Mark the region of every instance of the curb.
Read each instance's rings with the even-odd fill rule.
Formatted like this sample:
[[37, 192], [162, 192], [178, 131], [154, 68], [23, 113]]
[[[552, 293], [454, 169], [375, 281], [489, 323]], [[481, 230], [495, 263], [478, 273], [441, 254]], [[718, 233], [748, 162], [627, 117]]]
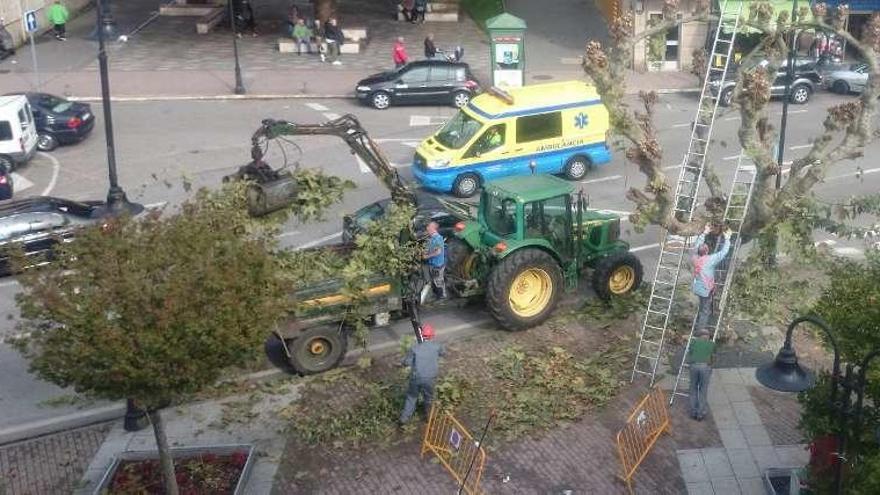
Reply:
[[[355, 94], [300, 94], [264, 94], [242, 95], [158, 95], [136, 96], [111, 96], [111, 102], [139, 102], [162, 101], [232, 101], [298, 99], [356, 99]], [[699, 93], [702, 88], [668, 88], [652, 90], [658, 94], [684, 94]], [[66, 97], [72, 101], [93, 102], [101, 102], [103, 98], [92, 96], [71, 96]], [[641, 91], [631, 90], [627, 94], [632, 95], [637, 94]]]
[[[161, 101], [204, 101], [265, 100], [288, 99], [357, 99], [353, 94], [344, 94], [335, 95], [331, 94], [323, 95], [297, 94], [256, 94], [254, 95], [160, 95], [138, 96], [111, 96], [111, 102], [138, 102]], [[66, 98], [73, 101], [92, 102], [101, 102], [103, 98], [92, 96], [70, 96]]]
[[[0, 430], [0, 447], [12, 443], [50, 434], [58, 433], [102, 422], [117, 420], [124, 417], [127, 405], [123, 402], [47, 419], [13, 426]], [[476, 334], [488, 326], [494, 326], [494, 321], [490, 318], [482, 318], [437, 331], [439, 337], [449, 337], [467, 333]], [[247, 374], [228, 380], [235, 382], [248, 382], [272, 378], [287, 373], [280, 368], [274, 367], [267, 369]], [[400, 346], [398, 341], [394, 340], [370, 346], [367, 350], [357, 349], [350, 351], [345, 359], [350, 362], [366, 352], [383, 353]]]

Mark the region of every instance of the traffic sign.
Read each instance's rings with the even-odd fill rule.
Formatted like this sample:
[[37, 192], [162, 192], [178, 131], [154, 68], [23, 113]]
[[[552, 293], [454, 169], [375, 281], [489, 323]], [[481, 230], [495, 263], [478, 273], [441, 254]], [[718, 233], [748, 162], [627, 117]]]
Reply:
[[37, 15], [35, 10], [25, 11], [23, 19], [25, 24], [26, 31], [29, 33], [33, 33], [38, 30]]

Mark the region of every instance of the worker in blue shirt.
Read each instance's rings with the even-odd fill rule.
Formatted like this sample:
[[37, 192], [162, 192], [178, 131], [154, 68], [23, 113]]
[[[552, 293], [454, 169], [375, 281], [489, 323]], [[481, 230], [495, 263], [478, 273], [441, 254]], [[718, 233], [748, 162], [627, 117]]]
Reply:
[[443, 347], [434, 341], [434, 331], [430, 324], [425, 324], [420, 327], [421, 340], [410, 348], [401, 364], [410, 369], [410, 374], [403, 411], [399, 419], [399, 424], [404, 425], [409, 422], [416, 409], [419, 396], [423, 398], [426, 416], [430, 414], [432, 404], [434, 396], [434, 386], [439, 373], [439, 360], [445, 353]]
[[697, 239], [694, 246], [696, 252], [692, 257], [694, 276], [692, 284], [692, 291], [699, 297], [699, 307], [695, 324], [695, 329], [700, 330], [708, 327], [712, 314], [713, 299], [715, 284], [715, 271], [718, 264], [725, 259], [730, 248], [730, 237], [732, 233], [729, 228], [724, 232], [723, 245], [710, 255], [710, 246], [705, 243], [705, 236], [711, 232], [711, 227], [707, 225], [703, 233]]
[[446, 258], [446, 254], [445, 241], [443, 237], [438, 231], [439, 225], [435, 222], [430, 222], [425, 229], [428, 235], [426, 251], [423, 256], [429, 272], [430, 283], [435, 295], [439, 299], [445, 299], [447, 296], [445, 280]]

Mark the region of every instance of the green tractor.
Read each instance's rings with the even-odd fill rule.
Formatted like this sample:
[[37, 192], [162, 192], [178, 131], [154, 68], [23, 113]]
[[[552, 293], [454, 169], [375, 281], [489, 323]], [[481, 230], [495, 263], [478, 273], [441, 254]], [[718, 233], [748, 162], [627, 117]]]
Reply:
[[592, 269], [592, 285], [598, 296], [606, 300], [636, 290], [641, 283], [643, 270], [639, 259], [630, 252], [628, 243], [619, 239], [621, 219], [617, 215], [587, 208], [587, 202], [581, 193], [576, 194], [571, 183], [550, 175], [501, 179], [487, 183], [483, 190], [476, 219], [457, 224], [455, 238], [448, 240], [448, 285], [458, 296], [467, 297], [483, 294], [492, 316], [507, 330], [521, 330], [540, 324], [552, 314], [563, 291], [576, 289], [584, 269]]

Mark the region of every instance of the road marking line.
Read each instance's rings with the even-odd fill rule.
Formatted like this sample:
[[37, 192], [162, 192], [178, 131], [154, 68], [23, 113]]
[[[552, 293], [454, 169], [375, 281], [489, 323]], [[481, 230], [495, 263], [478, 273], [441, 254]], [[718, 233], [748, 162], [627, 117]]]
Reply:
[[731, 155], [733, 156], [723, 157], [722, 160], [725, 161], [729, 161], [736, 160], [738, 159], [740, 155]]
[[637, 252], [654, 249], [660, 247], [660, 243], [656, 243], [654, 244], [640, 246], [633, 248], [630, 249], [630, 252]]
[[677, 169], [681, 167], [681, 165], [675, 165], [671, 166], [667, 166], [663, 167], [663, 170], [670, 170]]
[[583, 184], [596, 183], [610, 181], [621, 179], [624, 177], [620, 175], [615, 175], [611, 176], [588, 180], [581, 181], [579, 182]]
[[328, 111], [330, 109], [329, 108], [319, 103], [306, 103], [305, 105], [310, 108], [317, 111], [322, 112]]
[[300, 234], [300, 232], [298, 231], [291, 231], [289, 232], [285, 232], [278, 235], [279, 238], [283, 238], [293, 236]]
[[51, 178], [49, 183], [41, 194], [43, 196], [47, 196], [54, 188], [57, 182], [60, 170], [60, 162], [53, 156], [47, 153], [42, 152], [38, 152], [38, 154], [45, 157], [51, 161], [53, 165], [53, 169]]
[[165, 206], [169, 202], [165, 201], [154, 203], [144, 205], [145, 210], [146, 209], [152, 209], [161, 208]]
[[862, 176], [880, 172], [880, 168], [874, 168], [872, 169], [865, 169], [858, 172], [854, 172], [852, 173], [835, 176], [828, 178], [828, 180], [834, 180], [846, 178], [857, 177], [860, 175]]
[[414, 139], [412, 138], [376, 138], [372, 140], [378, 143], [387, 142], [405, 142], [414, 141]]
[[431, 116], [412, 115], [410, 118], [410, 127], [421, 126], [442, 125], [446, 123], [447, 117], [435, 116]]
[[405, 146], [406, 146], [410, 147], [414, 149], [418, 147], [420, 143], [419, 141], [408, 141], [401, 143]]
[[35, 185], [32, 181], [21, 175], [16, 172], [12, 172], [11, 176], [13, 181], [14, 187], [14, 192], [23, 191], [29, 189]]
[[731, 116], [733, 117], [728, 117], [723, 120], [727, 121], [736, 121], [741, 119], [741, 117], [739, 116]]
[[323, 113], [323, 116], [329, 120], [335, 120], [341, 117], [340, 116], [340, 115], [335, 113], [329, 112], [325, 112], [327, 113]]
[[18, 281], [16, 280], [12, 280], [8, 281], [0, 282], [0, 287], [9, 287], [13, 286], [20, 285]]
[[366, 174], [371, 172], [371, 171], [364, 161], [360, 157], [360, 156], [355, 155], [355, 158], [361, 173]]
[[680, 123], [678, 124], [674, 124], [670, 127], [675, 128], [689, 127], [693, 124], [689, 123]]
[[[788, 114], [792, 114], [805, 113], [809, 111], [806, 109], [802, 109], [798, 110], [788, 110]], [[776, 112], [781, 115], [782, 114], [781, 110], [780, 112]]]
[[341, 231], [336, 233], [328, 235], [301, 245], [296, 247], [296, 250], [305, 249], [311, 248], [316, 246], [325, 242], [341, 236], [342, 232]]
[[791, 146], [789, 149], [789, 150], [793, 150], [804, 149], [809, 148], [813, 146], [812, 144], [806, 144], [802, 145]]

